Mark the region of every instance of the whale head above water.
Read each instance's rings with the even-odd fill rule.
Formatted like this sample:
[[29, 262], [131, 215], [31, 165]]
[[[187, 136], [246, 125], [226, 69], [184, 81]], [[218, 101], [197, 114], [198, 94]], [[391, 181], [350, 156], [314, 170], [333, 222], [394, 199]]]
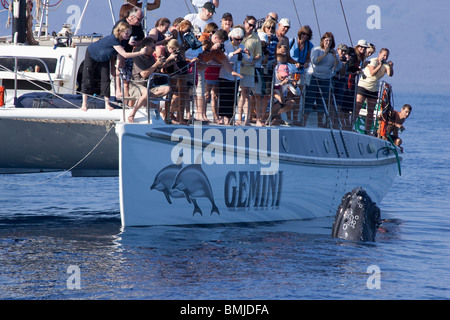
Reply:
[[376, 233], [381, 222], [380, 217], [380, 210], [377, 206], [371, 199], [365, 190], [361, 187], [357, 187], [350, 192], [344, 195], [341, 205], [338, 208], [332, 230], [332, 237], [353, 241], [366, 241], [373, 242], [375, 241]]

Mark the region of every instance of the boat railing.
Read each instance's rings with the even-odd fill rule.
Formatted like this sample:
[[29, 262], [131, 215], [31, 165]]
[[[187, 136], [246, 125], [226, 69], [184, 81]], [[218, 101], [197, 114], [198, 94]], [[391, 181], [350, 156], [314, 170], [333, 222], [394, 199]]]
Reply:
[[[147, 101], [146, 105], [147, 113], [147, 120], [149, 124], [150, 123], [152, 111], [153, 113], [154, 111], [156, 119], [160, 119], [160, 112], [159, 108], [160, 102], [165, 102], [166, 108], [170, 109], [170, 104], [172, 99], [172, 95], [171, 90], [166, 96], [160, 97], [152, 97], [149, 93], [147, 96]], [[170, 76], [167, 74], [158, 73], [154, 73], [150, 75], [150, 76], [147, 82], [147, 92], [149, 92], [154, 85], [155, 79], [159, 79], [163, 78], [166, 83], [170, 85]]]
[[36, 68], [41, 66], [36, 66], [34, 70], [19, 71], [18, 66], [18, 60], [31, 60], [38, 61], [45, 69], [45, 73], [47, 74], [48, 80], [44, 80], [49, 83], [51, 87], [53, 93], [56, 94], [55, 86], [51, 76], [49, 68], [47, 64], [43, 59], [38, 57], [24, 56], [0, 56], [0, 59], [14, 59], [14, 70], [9, 70], [6, 66], [0, 65], [0, 72], [9, 72], [14, 74], [14, 105], [17, 101], [18, 79], [19, 73], [21, 76], [21, 78], [25, 78], [25, 80], [33, 82], [36, 81], [43, 81], [35, 77], [31, 76], [32, 73], [37, 73], [41, 71], [36, 69]]
[[[148, 109], [154, 112], [159, 116], [159, 110], [166, 124], [176, 124], [185, 119], [188, 123], [198, 119], [203, 119], [206, 114], [210, 123], [225, 124], [254, 123], [257, 116], [255, 105], [259, 107], [262, 112], [263, 121], [266, 126], [272, 126], [274, 118], [279, 117], [274, 106], [278, 103], [275, 92], [280, 88], [276, 87], [274, 76], [262, 80], [265, 86], [265, 91], [262, 95], [257, 92], [251, 92], [250, 111], [240, 116], [240, 101], [242, 94], [238, 77], [229, 87], [220, 87], [217, 81], [210, 81], [206, 79], [205, 90], [203, 95], [198, 94], [198, 79], [197, 64], [194, 63], [188, 66], [189, 72], [178, 71], [171, 74], [163, 73], [156, 73], [147, 81], [149, 91], [154, 79], [160, 77], [166, 77], [171, 86], [171, 95], [163, 98], [149, 98]], [[364, 105], [361, 114], [356, 115], [356, 85], [358, 81], [358, 74], [353, 74], [350, 82], [347, 76], [341, 79], [337, 77], [329, 78], [328, 91], [324, 92], [320, 91], [320, 95], [314, 102], [314, 114], [323, 116], [310, 117], [306, 122], [305, 109], [307, 91], [313, 89], [312, 79], [308, 84], [307, 75], [298, 75], [298, 93], [284, 92], [283, 105], [288, 100], [295, 101], [292, 109], [281, 115], [281, 120], [277, 124], [289, 126], [313, 126], [332, 129], [332, 134], [336, 133], [343, 136], [342, 131], [359, 131], [354, 128], [365, 118]], [[224, 123], [221, 117], [223, 105], [232, 105], [232, 112], [228, 120]], [[152, 100], [157, 103], [163, 102], [159, 109], [150, 107]], [[227, 89], [232, 94], [223, 94]], [[248, 115], [249, 119], [244, 119]], [[178, 116], [181, 111], [182, 115]]]

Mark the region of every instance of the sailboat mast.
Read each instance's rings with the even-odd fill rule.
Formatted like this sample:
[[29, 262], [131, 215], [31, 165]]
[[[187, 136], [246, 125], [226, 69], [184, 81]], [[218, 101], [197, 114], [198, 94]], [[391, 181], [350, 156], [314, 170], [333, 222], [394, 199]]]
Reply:
[[15, 0], [12, 2], [13, 10], [12, 33], [12, 37], [15, 43], [26, 43], [26, 0]]

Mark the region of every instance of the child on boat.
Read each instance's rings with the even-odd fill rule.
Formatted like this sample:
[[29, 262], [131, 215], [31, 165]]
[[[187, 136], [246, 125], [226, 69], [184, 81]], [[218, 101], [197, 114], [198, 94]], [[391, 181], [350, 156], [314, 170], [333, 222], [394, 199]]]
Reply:
[[274, 102], [272, 112], [275, 118], [273, 124], [279, 124], [280, 114], [287, 112], [287, 117], [289, 122], [292, 121], [290, 111], [294, 108], [295, 102], [295, 97], [300, 95], [300, 91], [297, 86], [297, 82], [292, 78], [289, 72], [289, 68], [288, 64], [278, 64], [275, 68], [274, 96]]

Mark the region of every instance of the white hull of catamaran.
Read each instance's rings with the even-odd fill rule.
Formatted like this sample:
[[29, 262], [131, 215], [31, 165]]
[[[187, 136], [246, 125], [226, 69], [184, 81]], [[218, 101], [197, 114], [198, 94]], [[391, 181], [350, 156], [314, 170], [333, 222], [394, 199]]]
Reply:
[[[215, 134], [226, 134], [224, 130], [239, 130], [239, 128], [202, 127], [200, 148], [193, 129], [188, 127], [185, 132], [173, 128], [139, 124], [129, 124], [117, 123], [116, 129], [119, 139], [120, 206], [123, 226], [175, 225], [262, 222], [315, 218], [334, 215], [344, 195], [356, 187], [364, 187], [374, 202], [381, 202], [398, 173], [398, 163], [394, 153], [387, 150], [385, 141], [351, 132], [344, 132], [342, 137], [337, 137], [339, 148], [334, 148], [331, 131], [327, 129], [307, 128], [274, 128], [267, 131], [270, 136], [272, 130], [277, 130], [280, 146], [277, 164], [269, 163], [277, 159], [269, 149], [270, 160], [255, 152], [253, 156], [243, 155], [237, 148], [231, 153], [220, 155], [226, 148], [219, 148], [208, 138]], [[180, 133], [185, 138], [190, 135], [192, 145], [183, 149], [180, 143]], [[263, 175], [269, 164], [277, 170], [270, 175]], [[189, 162], [189, 157], [183, 159], [187, 163], [179, 163], [180, 156], [192, 156], [193, 162]], [[348, 157], [343, 150], [343, 139], [348, 147]], [[223, 164], [209, 164], [212, 157]], [[244, 130], [254, 130], [257, 134], [259, 129], [252, 128]], [[217, 130], [213, 132], [206, 136], [208, 130]]]

